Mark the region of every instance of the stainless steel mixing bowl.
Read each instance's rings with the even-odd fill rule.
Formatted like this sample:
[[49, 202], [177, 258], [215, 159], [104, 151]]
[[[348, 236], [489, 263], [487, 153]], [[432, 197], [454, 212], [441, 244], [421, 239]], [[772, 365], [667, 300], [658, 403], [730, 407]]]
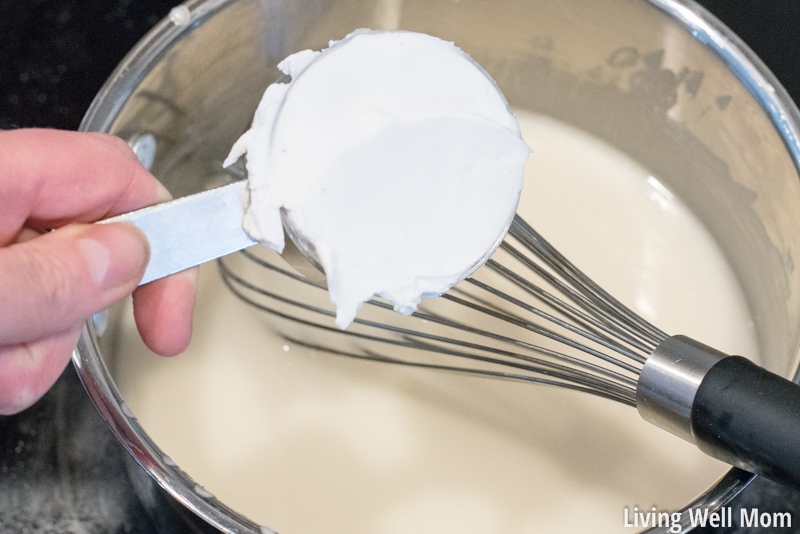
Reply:
[[[306, 48], [318, 49], [358, 27], [399, 28], [429, 33], [454, 42], [473, 56], [497, 81], [510, 103], [576, 125], [626, 152], [667, 183], [705, 223], [726, 254], [743, 287], [758, 330], [763, 365], [787, 377], [796, 377], [800, 322], [800, 274], [793, 264], [800, 255], [800, 150], [798, 110], [776, 80], [738, 38], [691, 0], [354, 0], [188, 0], [184, 10], [159, 23], [128, 55], [95, 99], [81, 129], [110, 132], [132, 141], [148, 156], [157, 145], [152, 170], [176, 196], [190, 194], [226, 179], [220, 165], [233, 141], [247, 128], [264, 88], [280, 74], [274, 66], [288, 54]], [[154, 444], [121, 399], [107, 366], [114, 344], [114, 319], [101, 339], [88, 324], [73, 360], [87, 391], [108, 424], [142, 469], [131, 470], [145, 503], [156, 504], [156, 482], [189, 510], [184, 519], [202, 530], [203, 520], [227, 532], [268, 532], [203, 491]], [[753, 477], [735, 469], [689, 506], [720, 506], [741, 491]]]

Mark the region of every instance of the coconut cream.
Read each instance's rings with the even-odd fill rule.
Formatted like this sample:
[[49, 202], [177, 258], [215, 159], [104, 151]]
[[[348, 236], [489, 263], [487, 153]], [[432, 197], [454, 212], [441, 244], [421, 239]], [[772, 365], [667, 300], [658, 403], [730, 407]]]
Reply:
[[414, 32], [358, 30], [320, 52], [307, 50], [289, 56], [278, 66], [292, 81], [269, 85], [258, 107], [250, 130], [239, 139], [225, 162], [227, 166], [246, 153], [251, 199], [243, 226], [253, 238], [280, 252], [284, 245], [284, 227], [301, 249], [313, 255], [326, 274], [330, 297], [337, 310], [336, 323], [344, 329], [353, 319], [362, 303], [377, 294], [392, 302], [396, 310], [410, 315], [423, 297], [441, 294], [480, 267], [504, 237], [519, 201], [525, 163], [530, 152], [504, 96], [483, 69], [452, 43]]

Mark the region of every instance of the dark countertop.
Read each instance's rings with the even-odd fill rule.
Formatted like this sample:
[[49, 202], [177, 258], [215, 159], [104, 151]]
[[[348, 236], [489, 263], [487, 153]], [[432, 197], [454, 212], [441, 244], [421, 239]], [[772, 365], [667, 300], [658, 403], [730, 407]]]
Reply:
[[121, 59], [149, 29], [180, 2], [176, 0], [0, 0], [0, 130], [15, 127], [51, 127], [76, 130], [94, 96]]
[[[51, 391], [32, 408], [16, 416], [0, 418], [0, 534], [154, 534], [156, 530], [137, 498], [123, 466], [124, 451], [101, 419], [85, 393], [71, 364]], [[37, 126], [76, 130], [95, 95], [117, 64], [144, 34], [180, 2], [173, 0], [0, 0], [0, 129]]]
[[[124, 452], [93, 408], [71, 366], [41, 402], [18, 416], [0, 417], [0, 533], [87, 534], [102, 533], [155, 533], [152, 523], [135, 496], [122, 464]], [[34, 126], [76, 129], [91, 100], [116, 65], [143, 34], [179, 2], [169, 0], [0, 0], [0, 129]], [[742, 37], [774, 72], [794, 98], [800, 102], [800, 0], [704, 0], [700, 2]], [[759, 478], [733, 505], [758, 508], [762, 511], [793, 511], [794, 521], [800, 521], [800, 495]], [[796, 529], [770, 529], [770, 532], [792, 532]]]

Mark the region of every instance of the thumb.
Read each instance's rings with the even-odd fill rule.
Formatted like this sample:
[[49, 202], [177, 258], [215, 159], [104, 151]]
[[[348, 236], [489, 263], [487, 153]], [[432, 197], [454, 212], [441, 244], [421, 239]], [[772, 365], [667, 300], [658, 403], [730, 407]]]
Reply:
[[0, 249], [0, 345], [34, 341], [71, 328], [135, 290], [149, 258], [149, 248], [145, 237], [136, 227], [124, 223], [90, 225], [71, 225], [30, 240]]

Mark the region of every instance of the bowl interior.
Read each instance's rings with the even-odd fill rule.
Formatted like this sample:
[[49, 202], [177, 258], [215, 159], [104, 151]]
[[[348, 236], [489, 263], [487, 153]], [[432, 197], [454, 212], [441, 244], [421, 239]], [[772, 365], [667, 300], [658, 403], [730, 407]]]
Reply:
[[[800, 305], [800, 278], [792, 264], [800, 249], [800, 187], [791, 132], [776, 124], [770, 106], [789, 106], [788, 125], [794, 128], [793, 106], [775, 93], [771, 102], [752, 88], [760, 82], [773, 83], [709, 18], [690, 5], [629, 0], [539, 0], [535, 1], [411, 0], [266, 2], [256, 0], [187, 2], [194, 16], [190, 25], [176, 26], [164, 21], [132, 54], [94, 102], [83, 129], [108, 131], [127, 139], [146, 133], [154, 135], [158, 148], [151, 171], [178, 197], [240, 178], [235, 170], [223, 170], [221, 164], [233, 142], [246, 130], [265, 87], [280, 75], [275, 65], [288, 54], [307, 48], [319, 49], [359, 27], [414, 30], [456, 42], [493, 76], [513, 107], [545, 115], [589, 133], [621, 151], [652, 172], [693, 211], [714, 238], [737, 277], [755, 323], [761, 364], [785, 376], [793, 376], [796, 367]], [[129, 420], [113, 385], [118, 324], [113, 320], [98, 349], [85, 341], [81, 371], [85, 383], [108, 383], [90, 391], [111, 425], [163, 486], [190, 486], [173, 492], [186, 496], [185, 504], [216, 524], [232, 521], [257, 528], [220, 504], [191, 492], [192, 480], [168, 476], [171, 466], [163, 464], [163, 453]], [[690, 22], [730, 46], [728, 57], [685, 26]]]

